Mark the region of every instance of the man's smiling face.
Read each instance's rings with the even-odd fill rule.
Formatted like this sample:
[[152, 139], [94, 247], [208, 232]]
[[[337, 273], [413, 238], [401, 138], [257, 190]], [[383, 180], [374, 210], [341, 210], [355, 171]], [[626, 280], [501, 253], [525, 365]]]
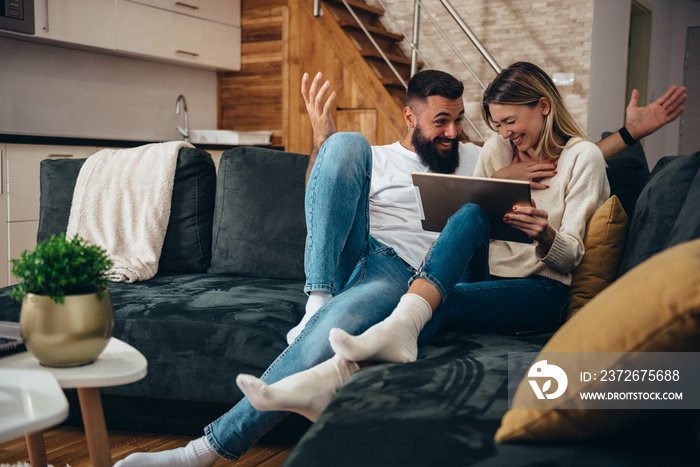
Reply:
[[411, 136], [412, 149], [416, 152], [421, 160], [431, 171], [441, 173], [454, 173], [459, 164], [459, 138], [464, 112], [464, 107], [462, 99], [450, 99], [439, 96], [429, 96], [425, 101], [417, 104], [412, 110], [413, 132]]

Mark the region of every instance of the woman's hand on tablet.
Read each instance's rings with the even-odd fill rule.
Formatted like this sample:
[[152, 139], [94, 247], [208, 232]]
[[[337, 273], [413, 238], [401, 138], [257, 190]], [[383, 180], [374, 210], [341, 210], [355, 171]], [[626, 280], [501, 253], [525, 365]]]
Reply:
[[549, 225], [547, 212], [536, 208], [535, 200], [531, 200], [531, 206], [519, 205], [513, 207], [513, 211], [504, 216], [504, 222], [522, 231], [532, 239], [538, 242], [538, 247], [543, 255], [547, 254], [554, 240], [555, 232]]

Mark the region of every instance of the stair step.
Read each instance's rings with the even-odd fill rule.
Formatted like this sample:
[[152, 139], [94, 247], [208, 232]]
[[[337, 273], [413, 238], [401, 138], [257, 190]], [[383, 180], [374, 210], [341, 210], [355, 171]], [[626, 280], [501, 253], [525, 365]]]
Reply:
[[[411, 59], [401, 55], [391, 54], [385, 52], [385, 55], [391, 62], [399, 64], [407, 65], [411, 65]], [[383, 59], [380, 53], [375, 49], [364, 49], [360, 51], [360, 52], [363, 57], [367, 57], [374, 58]], [[418, 66], [419, 68], [423, 66], [424, 63], [418, 62]]]
[[[391, 40], [398, 42], [402, 41], [405, 38], [400, 34], [395, 34], [378, 27], [365, 25], [365, 27], [370, 33], [382, 36]], [[361, 30], [361, 28], [356, 22], [352, 22], [347, 20], [340, 20], [339, 23], [341, 27], [348, 29], [356, 29]]]
[[403, 89], [405, 89], [403, 84], [395, 77], [385, 77], [383, 78], [378, 78], [380, 83], [385, 86], [397, 87]]
[[[366, 4], [360, 0], [345, 0], [352, 8], [364, 11], [365, 12], [379, 16], [384, 16], [384, 10], [379, 8], [373, 7]], [[341, 7], [345, 8], [341, 0], [324, 0], [328, 3], [340, 4]]]

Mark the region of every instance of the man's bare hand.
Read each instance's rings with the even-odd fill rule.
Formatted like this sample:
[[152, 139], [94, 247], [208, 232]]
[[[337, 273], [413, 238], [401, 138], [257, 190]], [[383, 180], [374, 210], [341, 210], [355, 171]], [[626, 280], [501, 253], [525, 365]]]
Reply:
[[649, 135], [668, 123], [676, 119], [685, 109], [682, 105], [687, 98], [686, 87], [679, 88], [674, 85], [669, 88], [666, 93], [654, 102], [645, 107], [638, 107], [638, 103], [640, 95], [637, 89], [633, 90], [629, 104], [626, 110], [626, 119], [625, 126], [633, 138], [637, 140]]
[[331, 92], [327, 99], [325, 98], [330, 86], [330, 82], [326, 81], [321, 85], [323, 75], [320, 71], [309, 85], [309, 73], [303, 73], [301, 90], [311, 122], [313, 130], [313, 142], [316, 149], [320, 149], [323, 144], [330, 136], [336, 132], [335, 125], [332, 118], [331, 113], [336, 96], [336, 92]]
[[556, 164], [553, 162], [528, 161], [514, 163], [509, 166], [499, 170], [492, 175], [492, 178], [500, 178], [505, 179], [529, 181], [532, 189], [547, 189], [549, 186], [539, 183], [540, 180], [556, 175]]

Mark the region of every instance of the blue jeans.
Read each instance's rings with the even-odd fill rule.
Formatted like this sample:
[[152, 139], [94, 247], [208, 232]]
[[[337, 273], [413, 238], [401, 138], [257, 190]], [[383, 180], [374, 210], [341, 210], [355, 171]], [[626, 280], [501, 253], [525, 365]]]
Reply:
[[[359, 334], [391, 313], [404, 293], [415, 270], [409, 266], [391, 249], [369, 236], [369, 194], [372, 166], [371, 147], [365, 138], [356, 133], [338, 133], [329, 138], [322, 147], [307, 185], [305, 204], [307, 227], [305, 266], [306, 278], [305, 291], [324, 290], [334, 294], [333, 299], [314, 316], [299, 335], [266, 370], [261, 379], [270, 384], [329, 359], [333, 354], [328, 338], [331, 328], [338, 327], [352, 334]], [[228, 412], [204, 429], [207, 440], [220, 456], [234, 460], [244, 453], [262, 436], [289, 414], [285, 412], [263, 412], [256, 410], [245, 397]]]
[[527, 333], [554, 330], [561, 322], [567, 310], [569, 287], [555, 280], [535, 275], [524, 278], [491, 278], [488, 263], [490, 227], [488, 219], [481, 208], [472, 204], [464, 206], [450, 218], [446, 226], [432, 246], [414, 279], [422, 278], [431, 282], [441, 294], [442, 302], [419, 336], [420, 346], [441, 330], [458, 331], [493, 331], [511, 333]]

